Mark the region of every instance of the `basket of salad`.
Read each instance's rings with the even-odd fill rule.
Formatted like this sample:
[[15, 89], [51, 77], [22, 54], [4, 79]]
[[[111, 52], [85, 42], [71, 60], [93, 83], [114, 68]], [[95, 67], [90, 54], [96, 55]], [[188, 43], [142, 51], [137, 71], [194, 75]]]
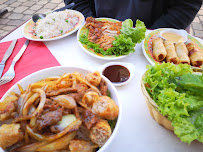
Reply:
[[181, 141], [190, 144], [192, 141], [197, 140], [203, 144], [203, 76], [201, 72], [194, 72], [190, 65], [184, 64], [175, 65], [171, 63], [164, 63], [160, 64], [155, 64], [155, 66], [147, 65], [148, 70], [145, 73], [142, 78], [141, 85], [142, 91], [145, 97], [148, 108], [151, 115], [157, 122], [165, 127], [170, 130], [173, 130], [175, 134], [179, 137]]

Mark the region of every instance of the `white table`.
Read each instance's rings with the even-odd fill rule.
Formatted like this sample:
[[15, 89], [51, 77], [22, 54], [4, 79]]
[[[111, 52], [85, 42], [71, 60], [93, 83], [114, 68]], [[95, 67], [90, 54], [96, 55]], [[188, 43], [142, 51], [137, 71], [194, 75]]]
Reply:
[[[141, 48], [141, 44], [136, 45], [136, 51], [131, 55], [123, 59], [117, 60], [120, 62], [129, 62], [134, 64], [136, 71], [134, 76], [131, 82], [123, 86], [117, 88], [122, 106], [123, 114], [121, 120], [121, 125], [119, 129], [116, 137], [111, 146], [111, 152], [176, 152], [203, 152], [203, 144], [196, 141], [192, 142], [190, 145], [181, 142], [179, 138], [172, 132], [159, 125], [150, 115], [143, 95], [141, 89], [140, 85], [142, 76], [146, 70], [146, 65], [149, 64], [144, 55]], [[62, 66], [70, 66], [72, 65], [87, 68], [91, 70], [97, 70], [100, 66], [109, 61], [102, 60], [94, 58], [84, 52], [79, 46], [76, 39], [76, 33], [75, 33], [65, 38], [61, 39], [55, 41], [45, 42], [45, 44], [51, 52], [56, 58]], [[3, 39], [1, 42], [7, 41], [23, 37], [21, 32], [22, 30], [22, 26], [16, 30]], [[148, 34], [151, 31], [147, 31]]]

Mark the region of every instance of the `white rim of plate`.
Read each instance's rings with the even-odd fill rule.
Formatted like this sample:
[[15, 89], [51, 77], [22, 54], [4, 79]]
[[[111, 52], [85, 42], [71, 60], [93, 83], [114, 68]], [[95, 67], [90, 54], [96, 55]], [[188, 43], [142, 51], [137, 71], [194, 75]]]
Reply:
[[[25, 26], [33, 19], [28, 20], [23, 26], [22, 31], [23, 36], [27, 39], [35, 41], [48, 41], [57, 40], [63, 38], [72, 34], [78, 30], [83, 24], [85, 22], [85, 18], [83, 14], [81, 12], [74, 10], [66, 9], [66, 10], [75, 12], [76, 13], [82, 16], [82, 20], [80, 25], [72, 31], [68, 33], [52, 38], [44, 39], [35, 39], [28, 37], [24, 32], [24, 30]], [[51, 12], [47, 12], [45, 14], [49, 13]]]
[[[99, 59], [106, 60], [116, 60], [124, 58], [128, 56], [128, 55], [124, 55], [116, 57], [115, 55], [109, 56], [99, 56], [91, 52], [84, 48], [84, 47], [80, 41], [79, 40], [79, 36], [80, 32], [84, 25], [83, 23], [83, 26], [81, 26], [77, 33], [77, 41], [82, 50], [91, 56]], [[106, 18], [102, 17], [100, 18], [94, 18], [97, 19], [109, 19], [117, 21], [120, 21], [115, 19], [110, 18]], [[131, 54], [133, 53], [128, 54], [130, 55]]]
[[[119, 113], [115, 127], [110, 137], [107, 141], [97, 152], [105, 152], [110, 146], [111, 143], [114, 139], [118, 133], [118, 130], [121, 124], [122, 109], [120, 99], [117, 90], [113, 84], [107, 78], [102, 75], [101, 75], [103, 79], [107, 82], [107, 84], [111, 86], [112, 89], [115, 93], [116, 98], [117, 96], [117, 102], [116, 102], [119, 107]], [[25, 77], [14, 84], [3, 96], [0, 100], [0, 103], [7, 95], [7, 94], [15, 89], [15, 87], [18, 87], [17, 84], [21, 84], [28, 79], [28, 80], [31, 79], [31, 78], [41, 74], [46, 73], [52, 70], [59, 69], [57, 68], [63, 69], [64, 67], [64, 69], [68, 68], [77, 69], [83, 70], [87, 72], [92, 72], [94, 71], [84, 68], [83, 68], [76, 66], [54, 66], [56, 67], [52, 67], [40, 70], [33, 73]], [[56, 76], [58, 74], [53, 74], [53, 76]], [[63, 74], [66, 72], [65, 70]], [[45, 77], [46, 79], [46, 76]]]

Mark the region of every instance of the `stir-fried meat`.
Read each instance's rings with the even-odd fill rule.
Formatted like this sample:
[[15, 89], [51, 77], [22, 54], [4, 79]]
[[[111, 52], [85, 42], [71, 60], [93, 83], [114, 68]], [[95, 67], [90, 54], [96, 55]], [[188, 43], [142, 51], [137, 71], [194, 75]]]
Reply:
[[122, 22], [116, 22], [102, 21], [98, 21], [91, 17], [88, 17], [86, 20], [86, 26], [89, 30], [88, 38], [89, 40], [90, 41], [100, 45], [100, 47], [106, 50], [111, 47], [112, 47], [112, 43], [115, 39], [115, 36], [118, 36], [120, 34], [120, 30], [122, 26]]
[[102, 79], [101, 80], [101, 81], [99, 85], [99, 89], [102, 95], [107, 96], [108, 94], [108, 88], [105, 81]]
[[51, 125], [56, 123], [62, 119], [62, 110], [60, 109], [56, 109], [58, 110], [48, 112], [42, 115], [38, 118], [37, 123], [36, 125], [38, 126], [38, 130], [40, 131], [44, 128]]
[[75, 88], [62, 88], [58, 90], [51, 90], [46, 92], [46, 96], [49, 97], [58, 95], [63, 94], [72, 93], [77, 92], [77, 89]]
[[43, 108], [44, 109], [40, 116], [38, 118], [36, 124], [35, 129], [41, 132], [42, 130], [48, 126], [50, 126], [58, 122], [62, 119], [63, 108], [61, 107], [56, 103], [52, 101], [47, 99], [46, 103]]
[[77, 93], [70, 93], [69, 96], [73, 97], [73, 100], [74, 98], [76, 102], [80, 102], [82, 99], [85, 93], [88, 89], [88, 87], [84, 84], [78, 84], [76, 85]]
[[89, 129], [97, 123], [98, 119], [95, 114], [94, 114], [88, 110], [85, 110], [83, 113], [83, 118], [82, 116], [83, 119], [82, 120], [84, 124], [87, 128], [88, 129]]

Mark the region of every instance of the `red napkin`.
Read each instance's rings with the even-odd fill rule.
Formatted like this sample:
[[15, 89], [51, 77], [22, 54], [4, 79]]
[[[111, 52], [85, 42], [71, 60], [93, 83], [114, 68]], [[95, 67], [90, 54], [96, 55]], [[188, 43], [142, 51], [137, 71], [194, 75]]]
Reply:
[[[56, 59], [45, 45], [43, 42], [30, 41], [28, 46], [24, 53], [16, 64], [15, 67], [15, 69], [16, 75], [14, 79], [8, 83], [3, 85], [0, 85], [0, 100], [4, 94], [5, 94], [7, 90], [17, 82], [28, 75], [39, 70], [55, 66], [59, 66], [60, 64]], [[3, 76], [9, 68], [11, 64], [13, 59], [19, 51], [25, 42], [27, 40], [24, 38], [20, 38], [17, 42], [13, 51], [13, 52], [7, 61], [3, 72], [2, 75]], [[11, 41], [7, 42], [0, 43], [0, 62], [11, 43]]]

